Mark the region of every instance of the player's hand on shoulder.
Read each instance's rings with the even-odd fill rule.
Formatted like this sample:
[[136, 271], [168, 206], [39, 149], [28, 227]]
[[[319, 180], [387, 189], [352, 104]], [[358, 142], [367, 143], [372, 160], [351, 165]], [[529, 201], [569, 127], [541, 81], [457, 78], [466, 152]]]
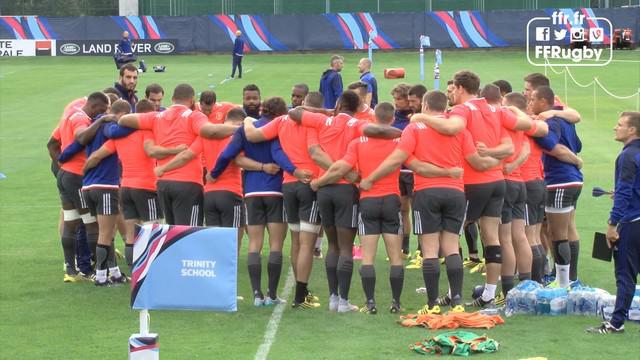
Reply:
[[211, 175], [211, 173], [207, 173], [206, 175], [206, 179], [207, 183], [214, 183], [216, 182], [216, 178], [215, 180]]

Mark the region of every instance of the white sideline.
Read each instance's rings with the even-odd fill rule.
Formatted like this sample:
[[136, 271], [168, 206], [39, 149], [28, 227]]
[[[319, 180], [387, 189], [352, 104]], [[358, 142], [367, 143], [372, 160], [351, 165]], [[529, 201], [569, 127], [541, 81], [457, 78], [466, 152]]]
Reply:
[[[263, 343], [259, 347], [255, 356], [255, 360], [266, 360], [271, 346], [275, 338], [281, 318], [287, 304], [276, 305], [267, 325]], [[292, 291], [294, 283], [295, 283], [292, 268], [289, 268], [289, 270], [282, 295], [282, 299], [288, 299]]]

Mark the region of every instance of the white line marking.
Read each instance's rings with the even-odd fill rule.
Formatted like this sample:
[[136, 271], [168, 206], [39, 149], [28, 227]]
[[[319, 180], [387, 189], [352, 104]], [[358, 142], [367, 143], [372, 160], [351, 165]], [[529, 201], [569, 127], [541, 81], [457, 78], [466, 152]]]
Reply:
[[[288, 304], [278, 304], [275, 308], [267, 325], [263, 343], [261, 344], [256, 353], [255, 360], [263, 360], [267, 359], [270, 348], [274, 341], [283, 312]], [[288, 299], [292, 291], [294, 283], [295, 283], [292, 269], [290, 266], [282, 296], [283, 299]]]
[[233, 80], [233, 78], [225, 78], [227, 79], [223, 79], [220, 83], [220, 85], [221, 85], [229, 81]]

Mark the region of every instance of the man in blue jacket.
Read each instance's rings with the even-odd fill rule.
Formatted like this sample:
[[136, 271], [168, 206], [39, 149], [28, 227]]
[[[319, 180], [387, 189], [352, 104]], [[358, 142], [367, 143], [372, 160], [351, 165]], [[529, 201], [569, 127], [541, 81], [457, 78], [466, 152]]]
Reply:
[[611, 320], [603, 322], [599, 327], [588, 328], [586, 332], [603, 334], [623, 332], [625, 319], [631, 306], [640, 267], [640, 112], [623, 112], [620, 116], [614, 129], [615, 133], [615, 140], [624, 143], [623, 150], [617, 158], [615, 168], [615, 190], [613, 198], [614, 202], [609, 219], [606, 237], [610, 245], [614, 245], [615, 274], [617, 290], [615, 305]]
[[242, 63], [244, 48], [244, 41], [241, 37], [242, 33], [239, 29], [236, 34], [236, 40], [235, 38], [232, 54], [232, 69], [231, 78], [234, 78], [237, 67], [238, 70], [238, 78], [242, 78]]
[[344, 65], [344, 57], [337, 55], [333, 55], [331, 58], [331, 67], [324, 72], [321, 77], [319, 91], [324, 97], [324, 108], [329, 109], [335, 108], [336, 102], [342, 93], [343, 91], [343, 87], [342, 78], [340, 72]]

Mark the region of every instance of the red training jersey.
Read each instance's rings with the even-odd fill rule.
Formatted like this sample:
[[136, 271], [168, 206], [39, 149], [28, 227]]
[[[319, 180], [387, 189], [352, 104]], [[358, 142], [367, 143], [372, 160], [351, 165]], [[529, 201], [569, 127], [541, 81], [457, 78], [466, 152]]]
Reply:
[[[392, 139], [386, 139], [370, 138], [365, 136], [361, 136], [351, 141], [342, 160], [357, 168], [362, 178], [368, 177], [395, 149], [399, 142], [400, 138]], [[400, 195], [399, 186], [399, 181], [400, 169], [398, 168], [388, 175], [375, 182], [370, 190], [360, 192], [360, 199], [371, 197], [379, 197], [389, 195]]]
[[[195, 154], [197, 158], [202, 155], [206, 164], [206, 168], [210, 171], [214, 168], [217, 160], [222, 152], [231, 140], [233, 136], [229, 136], [223, 139], [209, 139], [198, 137], [191, 145], [189, 149]], [[241, 169], [236, 165], [234, 161], [231, 161], [223, 173], [218, 177], [214, 183], [206, 183], [204, 187], [204, 192], [217, 191], [228, 191], [242, 197], [242, 180]]]
[[[302, 125], [315, 129], [317, 131], [318, 143], [322, 148], [331, 158], [334, 162], [340, 159], [345, 155], [348, 146], [351, 141], [356, 138], [363, 135], [364, 128], [369, 125], [369, 121], [356, 119], [347, 114], [341, 113], [335, 116], [328, 117], [322, 114], [308, 112], [304, 111], [302, 118]], [[346, 180], [342, 179], [337, 183], [348, 184]], [[320, 168], [320, 176], [325, 173], [324, 169]]]
[[157, 178], [153, 170], [155, 165], [155, 159], [148, 156], [144, 150], [144, 143], [149, 140], [153, 140], [153, 134], [147, 130], [138, 130], [125, 137], [108, 140], [103, 146], [111, 153], [118, 153], [120, 161], [122, 165], [122, 172], [121, 187], [156, 191], [156, 182]]
[[[472, 137], [469, 131], [465, 129], [458, 133], [452, 136], [444, 135], [436, 131], [432, 128], [421, 122], [415, 122], [408, 125], [403, 132], [398, 149], [422, 162], [427, 162], [442, 168], [464, 167], [466, 163], [465, 157], [477, 152]], [[417, 191], [429, 188], [449, 188], [461, 191], [464, 191], [464, 182], [462, 178], [458, 179], [449, 177], [423, 177], [414, 172], [414, 189]]]
[[[512, 129], [515, 127], [517, 119], [515, 116], [502, 119], [499, 109], [487, 103], [484, 98], [475, 98], [454, 107], [449, 114], [449, 117], [458, 116], [465, 120], [467, 128], [472, 136], [474, 144], [478, 142], [483, 142], [489, 149], [500, 145], [503, 139], [510, 139], [504, 127]], [[502, 180], [504, 179], [501, 164], [485, 171], [478, 171], [465, 161], [464, 166], [464, 184], [478, 184], [489, 183]]]
[[[317, 133], [314, 129], [299, 125], [289, 118], [287, 114], [276, 118], [260, 128], [266, 140], [272, 140], [279, 137], [281, 146], [287, 156], [297, 169], [303, 169], [312, 172], [314, 178], [318, 176], [319, 168], [309, 155], [308, 148], [319, 143]], [[299, 180], [287, 172], [284, 172], [283, 184]]]
[[[174, 104], [166, 110], [162, 112], [151, 112], [142, 114], [138, 114], [139, 124], [139, 128], [145, 130], [152, 130], [157, 145], [168, 148], [174, 148], [183, 144], [189, 145], [193, 143], [199, 135], [200, 130], [207, 122], [207, 117], [202, 113], [198, 111], [194, 111], [182, 105], [178, 105]], [[159, 180], [165, 180], [191, 182], [202, 185], [202, 165], [199, 158], [196, 157], [183, 167], [166, 172]], [[173, 159], [174, 155], [158, 160], [158, 165], [164, 165]]]
[[[59, 135], [61, 146], [61, 151], [63, 151], [74, 142], [76, 133], [85, 129], [91, 125], [91, 118], [81, 109], [69, 109], [66, 116], [62, 118], [58, 127]], [[61, 169], [74, 174], [79, 175], [83, 174], [82, 170], [87, 157], [85, 151], [80, 151], [73, 156], [70, 160], [61, 165]]]

